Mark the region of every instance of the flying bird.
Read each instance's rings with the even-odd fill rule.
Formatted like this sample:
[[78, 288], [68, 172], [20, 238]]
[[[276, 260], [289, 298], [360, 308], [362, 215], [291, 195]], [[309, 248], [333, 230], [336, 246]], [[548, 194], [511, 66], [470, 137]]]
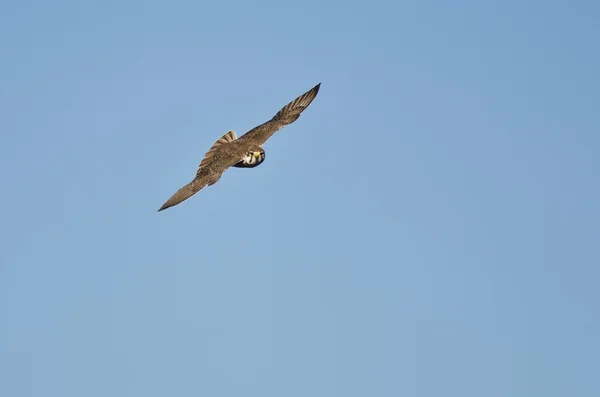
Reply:
[[166, 201], [158, 211], [174, 206], [186, 200], [198, 192], [203, 188], [215, 184], [229, 167], [244, 168], [253, 168], [261, 164], [265, 158], [265, 152], [262, 146], [275, 132], [297, 120], [302, 112], [307, 108], [316, 97], [320, 87], [320, 83], [285, 106], [270, 120], [252, 129], [238, 139], [234, 131], [230, 130], [217, 140], [204, 157], [199, 166], [194, 179], [175, 193], [170, 199]]

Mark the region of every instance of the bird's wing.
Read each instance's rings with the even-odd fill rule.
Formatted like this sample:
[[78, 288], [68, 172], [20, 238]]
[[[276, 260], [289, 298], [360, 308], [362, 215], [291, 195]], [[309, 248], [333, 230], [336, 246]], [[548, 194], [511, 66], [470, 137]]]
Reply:
[[161, 211], [168, 208], [176, 205], [186, 200], [195, 194], [199, 191], [205, 186], [206, 186], [206, 182], [201, 179], [203, 178], [196, 178], [183, 187], [178, 190], [175, 194], [164, 203], [158, 211]]
[[188, 199], [206, 186], [209, 186], [217, 182], [222, 175], [223, 171], [218, 172], [214, 167], [209, 167], [215, 159], [215, 155], [219, 146], [235, 141], [237, 137], [234, 131], [230, 130], [217, 140], [205, 155], [199, 166], [194, 179], [189, 183], [180, 189], [168, 200], [163, 205], [158, 211], [174, 206]]
[[158, 211], [160, 211], [176, 205], [186, 200], [194, 195], [203, 188], [214, 184], [219, 180], [223, 172], [212, 172], [204, 168], [192, 181], [180, 189], [166, 201]]
[[226, 133], [219, 139], [217, 140], [205, 155], [199, 166], [199, 167], [196, 173], [197, 177], [200, 174], [201, 170], [205, 168], [212, 162], [213, 158], [217, 151], [217, 148], [222, 145], [228, 143], [234, 142], [237, 138], [235, 131], [231, 130]]
[[254, 128], [239, 138], [240, 141], [247, 142], [252, 142], [261, 145], [276, 132], [285, 126], [290, 124], [299, 118], [300, 114], [307, 108], [316, 97], [321, 83], [320, 83], [285, 106], [270, 120]]

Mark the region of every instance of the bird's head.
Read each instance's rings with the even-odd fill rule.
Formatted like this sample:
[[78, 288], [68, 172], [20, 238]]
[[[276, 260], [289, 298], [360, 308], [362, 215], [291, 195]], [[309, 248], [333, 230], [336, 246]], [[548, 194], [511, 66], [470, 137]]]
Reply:
[[234, 165], [234, 167], [243, 168], [251, 168], [255, 167], [259, 165], [263, 162], [265, 158], [265, 154], [264, 150], [261, 146], [257, 145], [251, 145], [248, 149], [243, 157], [241, 161]]

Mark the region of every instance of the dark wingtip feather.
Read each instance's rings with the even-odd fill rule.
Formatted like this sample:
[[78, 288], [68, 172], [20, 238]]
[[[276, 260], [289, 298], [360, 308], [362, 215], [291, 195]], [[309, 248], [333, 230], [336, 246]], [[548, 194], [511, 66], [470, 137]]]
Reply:
[[318, 83], [317, 85], [310, 90], [309, 91], [315, 98], [318, 93], [321, 85], [321, 83]]

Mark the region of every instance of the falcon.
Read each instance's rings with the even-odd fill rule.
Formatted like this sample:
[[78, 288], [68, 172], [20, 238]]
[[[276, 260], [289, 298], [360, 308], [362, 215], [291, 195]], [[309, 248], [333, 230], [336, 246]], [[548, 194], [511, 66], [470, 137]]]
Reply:
[[181, 203], [195, 194], [205, 187], [215, 184], [229, 167], [244, 168], [253, 168], [261, 164], [265, 159], [265, 152], [262, 146], [275, 132], [297, 120], [302, 112], [308, 107], [317, 96], [321, 82], [314, 87], [285, 106], [270, 120], [252, 129], [238, 139], [234, 131], [230, 130], [214, 143], [201, 162], [193, 180], [179, 190], [163, 204], [158, 212]]

